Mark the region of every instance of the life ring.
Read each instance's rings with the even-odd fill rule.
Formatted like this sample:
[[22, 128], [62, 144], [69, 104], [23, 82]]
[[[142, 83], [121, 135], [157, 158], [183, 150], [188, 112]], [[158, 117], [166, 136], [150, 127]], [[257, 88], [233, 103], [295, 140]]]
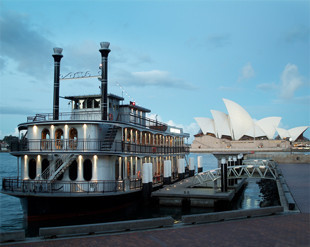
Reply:
[[113, 116], [110, 112], [109, 116], [109, 120], [113, 120]]

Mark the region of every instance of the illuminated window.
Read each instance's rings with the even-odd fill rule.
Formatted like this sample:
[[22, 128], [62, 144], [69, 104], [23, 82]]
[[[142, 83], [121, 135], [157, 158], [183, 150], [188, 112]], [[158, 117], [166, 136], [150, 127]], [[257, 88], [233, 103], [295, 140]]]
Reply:
[[69, 146], [71, 149], [75, 149], [77, 148], [78, 138], [78, 133], [76, 129], [75, 128], [71, 128], [69, 132]]
[[63, 130], [61, 129], [57, 129], [55, 132], [55, 148], [58, 149], [62, 149], [63, 147], [63, 138], [64, 140]]
[[50, 133], [48, 129], [44, 129], [41, 134], [41, 147], [44, 151], [45, 150], [49, 149], [49, 145]]

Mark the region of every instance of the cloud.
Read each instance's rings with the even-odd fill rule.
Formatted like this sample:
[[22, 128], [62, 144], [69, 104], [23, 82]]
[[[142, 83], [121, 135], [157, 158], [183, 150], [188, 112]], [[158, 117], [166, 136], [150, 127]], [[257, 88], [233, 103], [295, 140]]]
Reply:
[[255, 73], [253, 68], [251, 64], [252, 63], [246, 63], [248, 64], [244, 65], [241, 71], [241, 74], [238, 79], [239, 82], [250, 79], [251, 78], [255, 76]]
[[123, 71], [118, 71], [118, 79], [121, 83], [122, 84], [126, 83], [128, 87], [129, 85], [134, 86], [152, 86], [170, 88], [176, 88], [180, 89], [193, 90], [197, 88], [193, 85], [173, 76], [168, 72], [167, 71], [155, 70], [145, 71], [133, 72], [129, 72], [125, 70], [121, 70]]
[[288, 31], [285, 36], [284, 38], [287, 43], [291, 43], [302, 42], [309, 43], [310, 31], [309, 27], [301, 26], [297, 27], [295, 27]]
[[23, 107], [11, 106], [0, 106], [0, 114], [7, 115], [20, 115], [31, 114], [35, 114], [35, 111], [34, 113], [33, 108], [28, 108], [24, 106]]
[[191, 143], [193, 141], [195, 133], [196, 134], [197, 134], [200, 128], [196, 122], [193, 122], [187, 125], [179, 124], [175, 123], [173, 120], [169, 120], [167, 123], [168, 125], [173, 126], [180, 128], [182, 128], [184, 133], [189, 133], [190, 135], [188, 142]]
[[237, 87], [233, 86], [230, 87], [226, 86], [221, 86], [218, 88], [220, 91], [235, 92], [241, 90]]
[[281, 76], [280, 93], [280, 98], [285, 99], [292, 99], [294, 96], [295, 91], [303, 85], [303, 81], [301, 76], [299, 75], [298, 68], [296, 65], [292, 64], [287, 64]]
[[257, 85], [257, 89], [259, 89], [266, 92], [271, 91], [275, 91], [279, 90], [279, 85], [275, 84], [277, 83], [271, 82], [273, 83], [264, 83]]
[[[51, 55], [53, 43], [46, 38], [42, 33], [45, 33], [41, 30], [39, 30], [30, 24], [29, 20], [26, 16], [10, 12], [6, 12], [0, 17], [1, 35], [1, 60], [5, 60], [12, 59], [17, 65], [18, 71], [34, 76], [46, 76], [46, 72], [50, 64], [49, 58]], [[0, 70], [3, 70], [2, 66]]]
[[220, 48], [225, 46], [231, 43], [231, 39], [229, 34], [212, 34], [214, 35], [209, 35], [206, 40], [206, 43], [212, 47], [213, 48]]

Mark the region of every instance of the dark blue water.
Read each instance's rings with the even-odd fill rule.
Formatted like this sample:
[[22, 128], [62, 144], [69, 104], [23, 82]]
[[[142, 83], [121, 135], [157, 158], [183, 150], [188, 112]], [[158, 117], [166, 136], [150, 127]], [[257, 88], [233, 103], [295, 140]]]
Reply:
[[[9, 231], [29, 228], [23, 217], [23, 214], [19, 199], [17, 198], [0, 193], [0, 231]], [[173, 207], [162, 207], [158, 208], [147, 208], [137, 215], [133, 215], [137, 218], [154, 217], [166, 216], [169, 215], [178, 220], [183, 214], [187, 214], [211, 212], [213, 211], [213, 209], [197, 208], [190, 209], [190, 211], [184, 212], [181, 208]], [[255, 181], [250, 181], [239, 199], [235, 208], [241, 208], [245, 209], [254, 208], [259, 208], [259, 204], [262, 200], [259, 188]], [[1, 182], [3, 177], [16, 177], [17, 173], [17, 161], [16, 157], [12, 156], [8, 153], [0, 153], [0, 174]], [[190, 157], [194, 157], [196, 165], [197, 163], [197, 156], [203, 156], [203, 171], [210, 170], [217, 168], [218, 166], [216, 158], [211, 154], [190, 154]], [[62, 225], [67, 224], [79, 224], [78, 222], [55, 222]], [[81, 222], [82, 224], [86, 222]]]
[[[1, 226], [0, 230], [7, 231], [14, 230], [23, 229], [24, 225], [24, 221], [23, 214], [19, 199], [15, 197], [10, 196], [0, 193], [0, 226]], [[8, 153], [0, 153], [0, 168], [1, 188], [2, 190], [2, 177], [12, 177], [17, 176], [17, 157], [12, 156]]]

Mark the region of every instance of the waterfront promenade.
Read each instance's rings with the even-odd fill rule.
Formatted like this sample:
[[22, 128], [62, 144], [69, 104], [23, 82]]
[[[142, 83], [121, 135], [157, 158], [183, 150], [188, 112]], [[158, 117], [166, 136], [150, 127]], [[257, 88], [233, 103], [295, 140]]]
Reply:
[[218, 246], [216, 247], [227, 246], [231, 247], [240, 246], [283, 246], [306, 247], [310, 245], [310, 164], [282, 164], [280, 167], [300, 211], [300, 213], [293, 213], [280, 215], [228, 221], [196, 225], [177, 225], [171, 228], [119, 233], [98, 235], [93, 235], [80, 237], [49, 240], [34, 240], [27, 242], [11, 244], [10, 246], [112, 246], [145, 246], [149, 247], [156, 246], [165, 246], [169, 247], [176, 246]]

